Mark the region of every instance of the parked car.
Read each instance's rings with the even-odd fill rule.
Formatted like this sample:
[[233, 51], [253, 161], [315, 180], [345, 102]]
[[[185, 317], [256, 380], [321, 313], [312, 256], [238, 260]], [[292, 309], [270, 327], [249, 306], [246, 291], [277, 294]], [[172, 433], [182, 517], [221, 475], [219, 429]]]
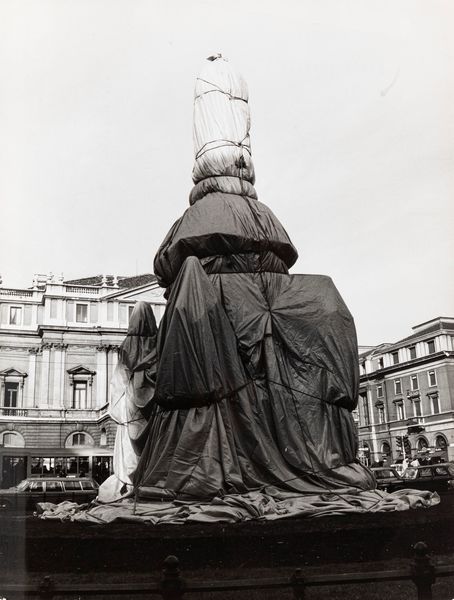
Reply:
[[378, 489], [390, 492], [408, 487], [405, 481], [395, 468], [389, 467], [379, 467], [371, 469], [376, 479]]
[[390, 465], [390, 467], [395, 469], [400, 477], [401, 477], [403, 472], [405, 469], [402, 463], [402, 462], [398, 463], [394, 463]]
[[454, 464], [450, 463], [438, 463], [440, 464], [423, 465], [416, 467], [410, 467], [403, 473], [403, 477], [407, 484], [406, 487], [409, 488], [440, 492], [444, 492], [454, 490]]
[[94, 480], [85, 477], [81, 478], [74, 478], [70, 477], [66, 478], [45, 477], [43, 478], [29, 478], [22, 481], [16, 486], [8, 489], [0, 490], [0, 510], [10, 510], [24, 512], [34, 510], [37, 502], [46, 502], [59, 503], [66, 500], [76, 502], [80, 504], [89, 502], [97, 496], [99, 486]]

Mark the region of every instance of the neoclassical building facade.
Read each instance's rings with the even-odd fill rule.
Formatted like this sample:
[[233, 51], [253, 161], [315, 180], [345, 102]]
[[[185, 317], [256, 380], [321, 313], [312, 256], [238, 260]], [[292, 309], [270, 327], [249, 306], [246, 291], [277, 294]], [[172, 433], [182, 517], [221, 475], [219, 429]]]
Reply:
[[360, 459], [371, 464], [378, 462], [386, 456], [391, 461], [401, 460], [405, 455], [428, 459], [454, 460], [454, 318], [438, 317], [414, 327], [411, 335], [397, 342], [384, 344], [360, 352], [360, 388], [358, 408], [358, 426]]
[[130, 315], [137, 299], [151, 302], [158, 323], [164, 311], [165, 299], [152, 274], [131, 277], [98, 276], [69, 281], [51, 276], [35, 276], [32, 287], [26, 289], [0, 288], [0, 487], [7, 487], [26, 476], [50, 474], [89, 474], [101, 481], [110, 471], [116, 425], [109, 416], [110, 381], [118, 360], [118, 349], [126, 334]]

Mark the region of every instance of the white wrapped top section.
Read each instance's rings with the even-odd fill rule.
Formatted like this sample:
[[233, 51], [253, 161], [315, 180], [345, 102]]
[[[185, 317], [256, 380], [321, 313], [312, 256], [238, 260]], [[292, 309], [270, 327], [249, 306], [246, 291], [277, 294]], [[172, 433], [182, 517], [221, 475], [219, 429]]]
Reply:
[[243, 78], [233, 69], [228, 61], [218, 55], [208, 59], [196, 81], [194, 107], [194, 125], [193, 130], [195, 157], [193, 172], [194, 184], [209, 177], [224, 176], [234, 176], [248, 181], [253, 184], [255, 179], [253, 163], [252, 164], [249, 132], [250, 128], [250, 118], [247, 86]]

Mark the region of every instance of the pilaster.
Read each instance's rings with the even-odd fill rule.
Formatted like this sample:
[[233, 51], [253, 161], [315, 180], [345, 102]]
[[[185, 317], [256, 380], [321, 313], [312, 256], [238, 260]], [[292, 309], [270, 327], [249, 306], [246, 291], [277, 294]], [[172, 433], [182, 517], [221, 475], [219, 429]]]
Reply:
[[36, 388], [36, 357], [40, 350], [38, 347], [32, 347], [28, 349], [29, 355], [28, 379], [27, 382], [27, 394], [24, 399], [24, 403], [23, 406], [31, 408], [35, 406]]
[[108, 388], [107, 384], [108, 374], [108, 356], [109, 346], [105, 345], [100, 345], [96, 347], [97, 353], [96, 395], [96, 406], [92, 406], [92, 408], [99, 408], [108, 402], [108, 394], [107, 392]]
[[38, 402], [38, 407], [49, 407], [49, 393], [50, 365], [52, 344], [48, 343], [44, 343], [42, 346], [41, 375], [41, 387]]
[[108, 384], [108, 400], [110, 403], [111, 399], [111, 394], [112, 392], [110, 382], [117, 366], [118, 364], [119, 348], [121, 347], [118, 345], [115, 345], [111, 346], [111, 369], [110, 378]]
[[67, 344], [58, 343], [54, 345], [54, 353], [53, 357], [54, 361], [53, 386], [53, 392], [52, 396], [53, 400], [52, 404], [56, 407], [63, 407], [64, 387], [64, 372], [65, 356]]

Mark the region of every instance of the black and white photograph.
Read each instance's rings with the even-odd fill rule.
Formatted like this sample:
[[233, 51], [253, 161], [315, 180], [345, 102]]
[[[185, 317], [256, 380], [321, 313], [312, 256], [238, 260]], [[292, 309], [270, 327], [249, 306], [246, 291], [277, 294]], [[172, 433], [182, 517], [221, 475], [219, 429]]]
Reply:
[[454, 600], [454, 2], [443, 0], [0, 0], [0, 600], [70, 600], [159, 598], [169, 600]]

